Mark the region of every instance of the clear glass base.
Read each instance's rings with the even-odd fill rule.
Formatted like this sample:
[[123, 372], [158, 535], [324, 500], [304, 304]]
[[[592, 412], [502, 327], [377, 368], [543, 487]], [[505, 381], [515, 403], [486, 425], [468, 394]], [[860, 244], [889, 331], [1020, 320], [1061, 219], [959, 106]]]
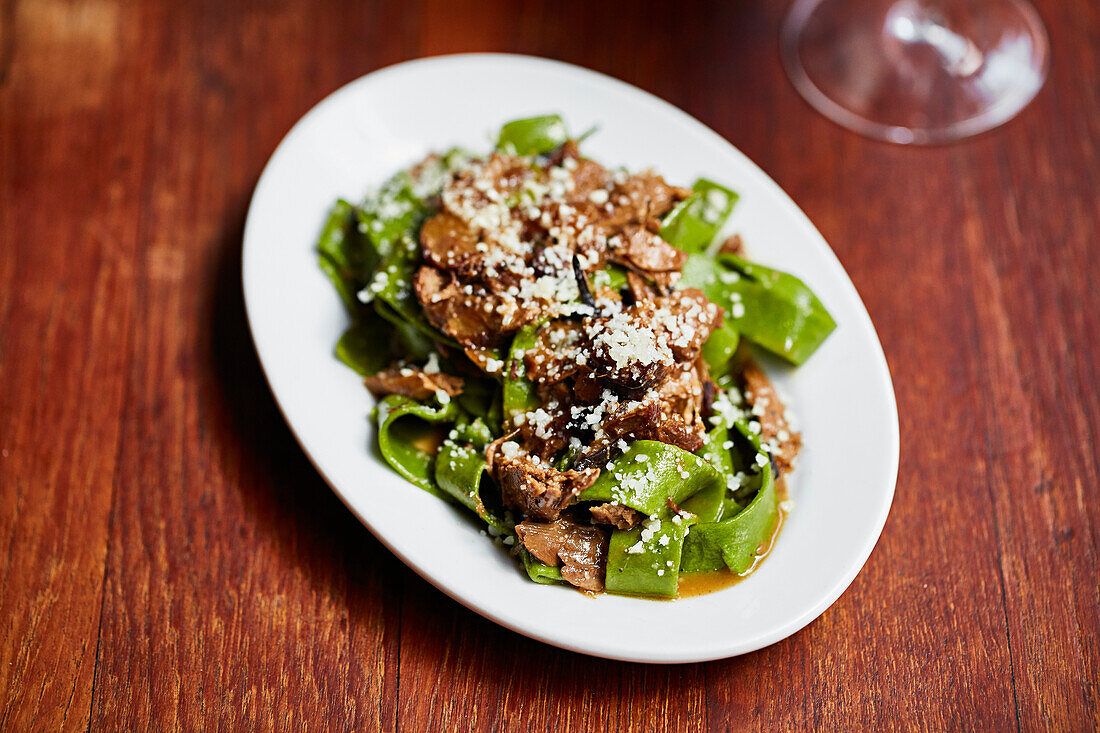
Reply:
[[1032, 100], [1045, 81], [1049, 60], [1049, 47], [1045, 29], [1032, 6], [1023, 0], [795, 0], [781, 30], [781, 50], [785, 66], [795, 86], [809, 103], [836, 123], [867, 136], [901, 144], [933, 144], [953, 141], [989, 130], [1011, 119]]

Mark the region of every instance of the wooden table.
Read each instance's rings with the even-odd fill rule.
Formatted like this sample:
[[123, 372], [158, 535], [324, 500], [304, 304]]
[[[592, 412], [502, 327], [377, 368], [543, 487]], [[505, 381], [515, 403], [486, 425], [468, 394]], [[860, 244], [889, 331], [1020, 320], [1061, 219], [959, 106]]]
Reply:
[[[841, 130], [809, 109], [788, 85], [777, 58], [780, 2], [673, 3], [625, 12], [594, 3], [525, 3], [517, 16], [508, 2], [339, 3], [5, 0], [0, 8], [0, 729], [195, 730], [221, 723], [231, 728], [442, 729], [862, 729], [884, 727], [1100, 729], [1100, 466], [1100, 7], [1092, 0], [1041, 1], [1055, 58], [1049, 83], [1021, 117], [989, 135], [951, 148], [909, 149], [874, 143]], [[564, 652], [509, 633], [451, 601], [404, 567], [353, 518], [310, 466], [276, 410], [249, 342], [239, 288], [242, 221], [261, 167], [289, 126], [325, 94], [368, 71], [412, 57], [470, 50], [515, 51], [562, 58], [620, 77], [670, 100], [718, 131], [768, 171], [808, 213], [845, 263], [879, 330], [897, 390], [903, 455], [893, 510], [875, 553], [847, 593], [809, 628], [759, 653], [715, 663], [665, 667], [613, 663]]]

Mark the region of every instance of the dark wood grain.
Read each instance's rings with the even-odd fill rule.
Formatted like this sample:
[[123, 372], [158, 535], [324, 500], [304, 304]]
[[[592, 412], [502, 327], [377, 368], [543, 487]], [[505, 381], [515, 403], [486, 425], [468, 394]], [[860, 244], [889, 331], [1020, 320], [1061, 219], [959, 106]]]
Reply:
[[[950, 728], [1100, 730], [1100, 255], [1100, 8], [1091, 0], [1040, 1], [1055, 51], [1050, 80], [1033, 104], [1011, 124], [966, 144], [930, 149], [897, 148], [857, 138], [811, 112], [785, 81], [775, 48], [782, 3], [692, 3], [628, 9], [600, 3], [122, 2], [115, 0], [0, 0], [0, 691], [0, 729], [339, 729], [620, 730]], [[619, 664], [560, 651], [507, 632], [444, 597], [394, 559], [335, 498], [302, 455], [273, 405], [250, 345], [239, 292], [240, 238], [249, 196], [265, 160], [290, 125], [327, 92], [371, 70], [416, 56], [474, 50], [514, 51], [560, 58], [614, 75], [664, 97], [713, 127], [767, 170], [812, 217], [848, 269], [877, 325], [896, 385], [903, 456], [894, 507], [876, 552], [846, 594], [805, 631], [753, 655], [706, 664], [666, 667]]]

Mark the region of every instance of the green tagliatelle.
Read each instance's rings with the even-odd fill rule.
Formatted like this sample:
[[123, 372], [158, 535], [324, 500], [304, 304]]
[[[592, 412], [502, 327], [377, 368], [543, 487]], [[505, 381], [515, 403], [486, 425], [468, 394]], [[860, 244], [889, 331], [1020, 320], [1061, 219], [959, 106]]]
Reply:
[[688, 253], [702, 253], [707, 252], [738, 201], [738, 194], [727, 188], [710, 180], [699, 178], [693, 186], [694, 194], [678, 204], [662, 221], [661, 237], [671, 244]]
[[694, 518], [676, 515], [662, 519], [648, 521], [639, 528], [628, 530], [616, 530], [612, 535], [609, 548], [605, 583], [609, 591], [623, 594], [671, 597], [676, 595], [683, 547], [691, 525], [695, 522]]
[[705, 460], [678, 447], [657, 441], [639, 440], [630, 444], [625, 452], [611, 463], [611, 467], [604, 470], [594, 484], [577, 497], [582, 501], [615, 502], [639, 511], [648, 516], [668, 512], [668, 500], [678, 504], [718, 478], [716, 470]]
[[435, 481], [439, 488], [467, 508], [474, 512], [487, 524], [502, 534], [511, 534], [515, 527], [503, 514], [488, 510], [485, 498], [482, 494], [482, 485], [487, 473], [485, 450], [494, 437], [485, 423], [479, 419], [457, 427], [442, 444], [435, 463]]
[[457, 347], [457, 342], [443, 334], [428, 323], [416, 298], [413, 287], [413, 277], [419, 265], [419, 249], [414, 239], [406, 234], [396, 241], [376, 272], [370, 288], [374, 294], [376, 311], [383, 317], [392, 323], [405, 341], [408, 355], [417, 358], [425, 357], [432, 349], [432, 342], [438, 342]]
[[728, 373], [731, 361], [740, 343], [740, 334], [735, 324], [726, 319], [721, 326], [714, 331], [703, 345], [702, 355], [707, 365], [712, 379], [717, 380]]
[[760, 549], [771, 536], [778, 519], [778, 506], [771, 463], [758, 434], [752, 430], [746, 418], [739, 417], [734, 420], [731, 431], [722, 424], [708, 434], [707, 443], [701, 451], [723, 476], [723, 493], [720, 505], [714, 507], [715, 502], [706, 508], [715, 519], [709, 522], [702, 521], [692, 529], [684, 545], [681, 568], [685, 572], [715, 571], [725, 567], [738, 574], [749, 570]]
[[694, 527], [684, 544], [681, 568], [685, 572], [707, 572], [727, 568], [735, 573], [743, 573], [751, 567], [762, 547], [772, 535], [778, 516], [778, 509], [773, 470], [767, 465], [761, 473], [761, 486], [750, 503], [733, 517], [718, 522], [701, 524]]
[[707, 298], [725, 308], [730, 327], [737, 330], [744, 338], [797, 365], [803, 363], [835, 329], [836, 323], [820, 301], [797, 277], [744, 260], [731, 254], [720, 254], [715, 258], [697, 254], [689, 256], [684, 266], [680, 287], [694, 287], [703, 291]]
[[388, 324], [375, 313], [371, 311], [364, 311], [356, 323], [347, 329], [337, 343], [335, 352], [338, 359], [364, 377], [376, 373], [386, 367], [390, 360], [389, 349], [379, 348], [379, 344], [385, 344], [392, 334]]
[[424, 358], [432, 351], [434, 342], [453, 345], [457, 343], [427, 323], [413, 292], [412, 279], [419, 262], [418, 234], [422, 223], [432, 211], [414, 191], [413, 179], [404, 171], [386, 182], [375, 196], [359, 207], [341, 199], [333, 206], [317, 246], [319, 265], [337, 290], [353, 322], [337, 343], [336, 354], [339, 359], [362, 375], [374, 374], [397, 358]]
[[[697, 456], [658, 441], [636, 441], [578, 498], [583, 501], [616, 502], [650, 516], [641, 528], [614, 531], [612, 535], [608, 558], [606, 581], [609, 591], [623, 594], [674, 596], [680, 572], [716, 571], [725, 567], [739, 574], [749, 568], [759, 548], [774, 530], [778, 515], [773, 473], [757, 436], [743, 417], [735, 421], [733, 436], [725, 423], [712, 428]], [[686, 513], [674, 515], [670, 500]]]
[[456, 399], [460, 407], [473, 418], [478, 418], [483, 421], [494, 437], [499, 436], [502, 425], [502, 396], [499, 383], [492, 379], [480, 379], [471, 377], [466, 379], [462, 392]]
[[508, 154], [521, 156], [543, 154], [556, 149], [569, 139], [567, 128], [561, 117], [555, 114], [516, 120], [505, 124], [500, 131], [497, 142], [497, 149]]
[[684, 501], [681, 506], [684, 510], [697, 516], [700, 522], [715, 522], [722, 518], [729, 481], [735, 472], [731, 451], [727, 444], [729, 440], [728, 428], [723, 424], [711, 429], [707, 436], [704, 446], [696, 454], [708, 463], [717, 473], [716, 479]]
[[418, 444], [432, 441], [433, 434], [439, 432], [434, 428], [453, 423], [458, 416], [458, 408], [454, 402], [436, 406], [420, 403], [405, 397], [391, 395], [382, 399], [375, 408], [378, 427], [378, 445], [383, 458], [403, 477], [425, 490], [438, 496], [442, 495], [433, 478], [433, 467], [437, 455]]
[[362, 264], [359, 260], [362, 251], [355, 207], [345, 200], [339, 200], [333, 205], [317, 245], [319, 266], [335, 287], [346, 307], [350, 312], [356, 309], [356, 291], [355, 284], [362, 273]]
[[524, 356], [535, 344], [540, 324], [536, 323], [525, 326], [516, 335], [509, 350], [504, 369], [503, 396], [503, 414], [505, 419], [510, 421], [518, 414], [536, 408], [539, 404], [534, 385], [526, 376], [526, 368], [524, 364]]
[[[800, 365], [837, 326], [818, 297], [798, 278], [719, 250], [720, 235], [739, 199], [735, 191], [703, 177], [694, 182], [692, 194], [663, 215], [659, 236], [688, 255], [677, 288], [696, 287], [725, 310], [725, 320], [702, 345], [701, 356], [721, 402], [696, 454], [655, 440], [635, 440], [595, 465], [601, 473], [566, 512], [586, 524], [587, 508], [610, 502], [643, 513], [641, 526], [609, 530], [605, 578], [606, 590], [616, 594], [675, 597], [681, 573], [749, 570], [775, 530], [779, 515], [776, 479], [769, 451], [736, 388], [747, 341]], [[498, 334], [479, 351], [486, 362], [502, 362], [502, 369], [474, 368], [457, 341], [429, 323], [413, 287], [417, 271], [425, 264], [420, 249], [420, 228], [439, 211], [443, 183], [472, 157], [457, 148], [393, 176], [358, 205], [341, 199], [331, 209], [317, 244], [318, 264], [335, 288], [351, 320], [335, 347], [336, 357], [366, 378], [395, 365], [444, 375], [460, 385], [421, 401], [391, 394], [378, 402], [375, 415], [379, 451], [386, 462], [407, 481], [466, 510], [520, 557], [532, 582], [563, 583], [561, 568], [542, 563], [517, 542], [515, 518], [503, 505], [501, 491], [487, 466], [486, 449], [541, 405], [539, 387], [527, 377], [525, 355], [536, 347], [545, 317], [526, 322], [503, 348]], [[501, 128], [495, 150], [522, 157], [533, 170], [568, 157], [560, 148], [572, 138], [559, 114], [512, 121]], [[574, 263], [581, 299], [588, 305], [607, 296], [629, 305], [635, 300], [623, 261], [602, 260], [586, 272]], [[592, 461], [578, 432], [546, 463], [560, 471], [584, 467], [576, 460]], [[508, 207], [537, 200], [527, 190], [500, 198]]]
[[524, 566], [525, 570], [532, 581], [541, 584], [556, 584], [564, 582], [560, 568], [543, 563], [536, 559], [525, 549], [520, 547], [520, 553]]

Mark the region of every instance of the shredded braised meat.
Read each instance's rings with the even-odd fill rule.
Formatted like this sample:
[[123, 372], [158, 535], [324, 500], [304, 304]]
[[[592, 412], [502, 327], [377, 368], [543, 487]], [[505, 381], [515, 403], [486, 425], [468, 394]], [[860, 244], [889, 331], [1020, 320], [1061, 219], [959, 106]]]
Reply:
[[734, 234], [729, 237], [720, 245], [719, 252], [721, 253], [741, 256], [745, 254], [743, 240], [740, 234]]
[[755, 363], [749, 362], [745, 367], [743, 374], [745, 396], [752, 413], [760, 423], [762, 441], [769, 446], [772, 459], [779, 473], [786, 473], [792, 469], [802, 444], [801, 432], [793, 431], [787, 410], [773, 385], [764, 372]]
[[562, 518], [547, 522], [524, 521], [516, 526], [517, 535], [525, 548], [540, 562], [553, 566], [561, 566], [562, 578], [576, 587], [595, 592], [603, 592], [605, 561], [610, 535], [607, 530], [593, 526], [580, 524], [572, 519]]
[[456, 396], [462, 392], [463, 382], [462, 378], [437, 372], [429, 373], [414, 368], [402, 367], [384, 370], [365, 378], [364, 382], [368, 389], [377, 396], [392, 394], [402, 395], [419, 401], [428, 399], [441, 391], [449, 396]]
[[590, 508], [590, 514], [593, 522], [600, 524], [608, 524], [622, 530], [634, 528], [642, 523], [646, 517], [642, 512], [618, 503], [605, 503]]
[[556, 519], [562, 510], [572, 502], [575, 497], [594, 483], [600, 473], [597, 469], [571, 470], [561, 471], [541, 461], [538, 456], [519, 451], [514, 442], [508, 440], [509, 436], [505, 436], [489, 446], [487, 453], [488, 461], [500, 485], [505, 505], [520, 511], [526, 516], [545, 521]]

